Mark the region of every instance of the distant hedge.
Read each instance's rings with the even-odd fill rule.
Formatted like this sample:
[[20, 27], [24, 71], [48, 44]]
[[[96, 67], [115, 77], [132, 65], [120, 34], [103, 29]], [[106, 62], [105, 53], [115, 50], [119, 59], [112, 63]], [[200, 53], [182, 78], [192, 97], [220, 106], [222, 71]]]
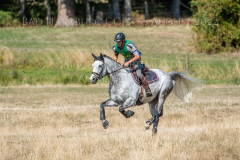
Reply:
[[19, 21], [18, 19], [14, 19], [11, 12], [0, 11], [0, 26], [2, 27], [11, 26], [15, 26], [19, 25]]
[[191, 5], [193, 12], [193, 17], [196, 18], [196, 24], [193, 28], [194, 34], [192, 43], [195, 47], [198, 52], [210, 53], [229, 52], [239, 51], [240, 47], [240, 0], [192, 0]]

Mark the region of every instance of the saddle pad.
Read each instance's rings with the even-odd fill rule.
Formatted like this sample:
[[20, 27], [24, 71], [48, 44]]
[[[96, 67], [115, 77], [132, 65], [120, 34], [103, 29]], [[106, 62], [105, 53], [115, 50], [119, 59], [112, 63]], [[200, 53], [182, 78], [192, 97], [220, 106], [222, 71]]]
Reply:
[[[144, 72], [146, 74], [147, 78], [147, 82], [150, 83], [157, 81], [159, 79], [157, 75], [154, 71], [150, 70], [148, 70]], [[132, 71], [130, 68], [131, 74], [135, 82], [139, 85], [140, 85], [140, 83], [137, 77]]]

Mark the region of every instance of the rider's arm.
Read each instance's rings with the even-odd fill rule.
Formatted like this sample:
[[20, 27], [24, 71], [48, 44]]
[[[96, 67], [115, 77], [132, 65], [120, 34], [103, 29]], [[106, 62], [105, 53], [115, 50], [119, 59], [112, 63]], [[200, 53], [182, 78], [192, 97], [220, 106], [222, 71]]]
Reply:
[[140, 56], [136, 47], [132, 44], [128, 44], [127, 47], [128, 51], [134, 56], [131, 60], [127, 61], [130, 63], [137, 61], [140, 57]]
[[137, 61], [140, 57], [140, 55], [138, 53], [137, 55], [132, 58], [132, 59], [127, 62], [130, 63]]
[[118, 58], [118, 54], [119, 54], [115, 49], [115, 44], [113, 47], [114, 55], [113, 59], [114, 59], [116, 62]]
[[116, 62], [118, 58], [118, 55], [115, 55], [115, 53], [113, 58]]

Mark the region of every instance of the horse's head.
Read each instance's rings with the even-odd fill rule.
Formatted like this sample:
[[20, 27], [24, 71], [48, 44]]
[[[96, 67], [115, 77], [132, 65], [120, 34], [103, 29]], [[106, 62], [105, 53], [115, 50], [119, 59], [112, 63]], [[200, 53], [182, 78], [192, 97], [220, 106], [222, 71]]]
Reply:
[[92, 56], [94, 57], [94, 63], [92, 64], [93, 70], [92, 74], [90, 78], [91, 83], [96, 84], [98, 80], [99, 80], [103, 77], [105, 76], [106, 72], [106, 67], [105, 67], [103, 55], [102, 56], [101, 52], [99, 57], [95, 56], [92, 52]]

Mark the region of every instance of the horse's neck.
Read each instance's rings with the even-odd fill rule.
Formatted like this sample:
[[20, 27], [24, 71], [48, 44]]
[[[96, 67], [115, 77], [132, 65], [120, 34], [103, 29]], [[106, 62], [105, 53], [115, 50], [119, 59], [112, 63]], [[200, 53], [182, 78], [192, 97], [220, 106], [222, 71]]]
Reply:
[[105, 59], [105, 63], [107, 67], [107, 73], [111, 75], [108, 76], [110, 82], [113, 84], [117, 83], [121, 83], [121, 80], [125, 78], [123, 77], [127, 75], [125, 74], [123, 74], [127, 72], [126, 70], [122, 68], [121, 64], [118, 63], [110, 59], [106, 58]]
[[107, 73], [109, 74], [123, 67], [118, 63], [113, 60], [106, 58], [105, 59], [105, 63], [107, 67]]

